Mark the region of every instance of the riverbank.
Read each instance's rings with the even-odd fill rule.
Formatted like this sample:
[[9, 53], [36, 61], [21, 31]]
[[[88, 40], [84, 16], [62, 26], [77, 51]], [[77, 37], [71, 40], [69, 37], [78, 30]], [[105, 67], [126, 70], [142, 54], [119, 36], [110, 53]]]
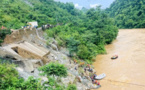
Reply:
[[[145, 74], [144, 70], [145, 66], [145, 59], [144, 61], [145, 55], [145, 29], [120, 29], [119, 32], [117, 39], [111, 44], [106, 46], [105, 49], [106, 47], [107, 54], [103, 55], [98, 55], [96, 58], [96, 62], [93, 63], [93, 67], [94, 65], [96, 72], [97, 70], [97, 74], [106, 73], [106, 75], [107, 75], [105, 79], [101, 80], [101, 83], [102, 87], [98, 89], [101, 90], [145, 90]], [[112, 60], [110, 59], [112, 55], [113, 55], [116, 54], [120, 57], [118, 59], [114, 60]]]

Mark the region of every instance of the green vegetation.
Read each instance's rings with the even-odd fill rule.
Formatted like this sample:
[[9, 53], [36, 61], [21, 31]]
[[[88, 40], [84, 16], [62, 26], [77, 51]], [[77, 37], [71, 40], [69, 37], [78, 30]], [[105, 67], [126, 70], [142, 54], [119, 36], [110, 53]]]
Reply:
[[120, 28], [145, 28], [145, 0], [116, 0], [111, 4], [110, 8], [106, 9], [106, 12], [109, 13], [110, 16], [115, 19], [115, 21], [116, 25]]
[[69, 84], [67, 88], [67, 90], [77, 90], [76, 85], [72, 84]]
[[6, 62], [6, 60], [0, 59], [1, 64], [0, 65], [0, 89], [3, 90], [47, 90], [45, 89], [52, 90], [76, 90], [76, 86], [72, 84], [69, 84], [68, 87], [66, 87], [62, 84], [59, 84], [62, 82], [59, 80], [55, 80], [55, 78], [53, 77], [51, 77], [51, 75], [60, 77], [64, 77], [67, 76], [67, 71], [66, 67], [63, 67], [65, 66], [57, 63], [51, 63], [42, 67], [40, 67], [40, 70], [45, 71], [43, 72], [47, 75], [48, 79], [48, 82], [43, 83], [43, 85], [41, 85], [41, 80], [39, 79], [35, 79], [32, 77], [30, 77], [26, 80], [25, 80], [19, 76], [17, 70], [16, 72], [15, 65], [13, 64], [8, 63], [10, 62]]
[[3, 41], [6, 35], [11, 33], [11, 31], [7, 29], [0, 29], [0, 46]]
[[44, 72], [40, 74], [44, 75], [51, 76], [51, 75], [61, 77], [66, 77], [67, 75], [67, 68], [63, 65], [56, 62], [54, 63], [52, 62], [47, 65], [45, 65], [39, 68], [40, 71], [42, 71]]
[[116, 37], [118, 32], [117, 27], [114, 26], [113, 20], [108, 17], [104, 12], [99, 9], [101, 8], [97, 8], [95, 9], [91, 9], [86, 12], [81, 14], [81, 18], [77, 18], [73, 20], [73, 21], [66, 24], [65, 25], [57, 26], [53, 28], [46, 31], [48, 35], [48, 36], [53, 37], [57, 40], [59, 45], [62, 46], [64, 46], [68, 48], [70, 52], [70, 54], [72, 57], [74, 53], [76, 53], [79, 59], [80, 58], [85, 60], [89, 59], [90, 60], [95, 56], [98, 54], [102, 54], [105, 53], [104, 45], [106, 44], [110, 44]]
[[70, 56], [74, 56], [76, 54], [78, 58], [86, 60], [90, 60], [95, 56], [98, 54], [101, 54], [106, 52], [104, 48], [105, 43], [106, 44], [110, 44], [116, 37], [118, 32], [117, 28], [114, 24], [113, 20], [108, 17], [105, 13], [104, 11], [100, 10], [100, 7], [99, 7], [95, 9], [90, 9], [88, 10], [84, 8], [81, 10], [76, 9], [73, 4], [74, 3], [66, 3], [56, 2], [53, 0], [2, 0], [0, 4], [0, 26], [4, 26], [8, 28], [12, 28], [15, 29], [25, 25], [27, 22], [32, 21], [38, 21], [39, 25], [40, 26], [47, 23], [54, 25], [56, 25], [56, 27], [46, 31], [48, 35], [54, 38], [58, 41], [59, 45], [65, 47], [69, 49]]
[[65, 85], [59, 84], [62, 83], [60, 77], [66, 77], [67, 75], [67, 68], [62, 64], [60, 64], [56, 62], [52, 62], [39, 68], [40, 71], [44, 71], [40, 74], [44, 76], [46, 75], [48, 77], [48, 81], [50, 81], [45, 83], [45, 84], [49, 84], [49, 87], [45, 87], [49, 90], [77, 90], [75, 85], [71, 84], [68, 85], [68, 87], [63, 86]]
[[48, 83], [46, 82], [45, 84], [49, 84], [49, 87], [46, 87], [46, 89], [51, 90], [66, 90], [66, 88], [63, 84], [59, 84], [63, 82], [59, 82], [52, 77], [48, 76], [47, 75], [48, 79], [49, 82]]
[[[102, 54], [106, 53], [104, 46], [111, 43], [116, 37], [118, 33], [118, 29], [114, 24], [114, 23], [113, 19], [109, 18], [107, 14], [98, 7], [94, 9], [90, 9], [88, 10], [84, 8], [81, 10], [76, 9], [73, 4], [74, 3], [66, 3], [56, 2], [53, 0], [1, 0], [0, 7], [0, 27], [4, 26], [4, 27], [12, 29], [17, 29], [21, 27], [22, 26], [26, 25], [27, 22], [32, 21], [38, 21], [39, 25], [40, 26], [47, 23], [51, 24], [56, 27], [46, 30], [48, 37], [52, 37], [56, 39], [58, 42], [59, 46], [68, 48], [70, 56], [74, 56], [72, 57], [81, 59], [85, 60], [87, 62], [91, 63], [93, 59], [92, 58], [96, 56], [98, 54]], [[60, 64], [56, 63], [51, 63], [47, 65], [40, 67], [39, 70], [44, 72], [42, 74], [47, 76], [49, 82], [45, 82], [42, 86], [40, 81], [39, 79], [35, 79], [32, 77], [25, 81], [24, 79], [19, 77], [18, 73], [15, 69], [15, 65], [8, 64], [4, 63], [6, 64], [0, 64], [0, 89], [9, 90], [40, 90], [44, 89], [53, 90], [76, 90], [76, 86], [71, 84], [69, 84], [67, 88], [65, 85], [60, 84], [61, 80], [59, 80], [59, 77], [66, 77], [67, 75], [67, 68]], [[6, 30], [2, 29], [4, 30], [0, 30], [0, 45], [2, 42], [6, 35], [11, 33], [9, 29], [7, 30]], [[56, 80], [54, 76], [58, 78]]]
[[42, 90], [43, 87], [42, 87], [39, 79], [34, 79], [33, 77], [29, 77], [29, 79], [25, 81], [24, 80], [23, 78], [19, 77], [18, 73], [15, 69], [15, 67], [14, 69], [15, 65], [6, 63], [2, 63], [4, 64], [0, 64], [0, 89], [3, 90]]
[[[71, 21], [75, 18], [77, 18], [77, 14], [78, 15], [81, 13], [76, 9], [75, 9], [73, 4], [71, 3], [63, 4], [65, 3], [56, 2], [53, 0], [1, 0], [0, 7], [0, 28], [2, 25], [8, 28], [16, 29], [21, 28], [21, 26], [27, 25], [26, 24], [27, 22], [32, 21], [38, 21], [39, 25], [40, 26], [44, 24], [50, 23], [51, 24], [61, 24], [66, 23]], [[24, 2], [27, 1], [28, 1], [28, 3]], [[73, 16], [74, 16], [76, 17], [72, 17]]]

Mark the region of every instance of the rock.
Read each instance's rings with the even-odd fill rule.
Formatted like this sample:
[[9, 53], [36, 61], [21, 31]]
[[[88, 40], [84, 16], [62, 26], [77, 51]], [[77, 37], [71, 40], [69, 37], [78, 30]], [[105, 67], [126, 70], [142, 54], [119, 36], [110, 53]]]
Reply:
[[31, 61], [23, 61], [24, 65], [25, 65], [24, 70], [31, 73], [33, 70], [34, 72], [34, 68], [33, 65]]
[[39, 77], [39, 75], [40, 71], [38, 69], [34, 69], [33, 77], [34, 76], [35, 77]]
[[22, 77], [26, 80], [31, 76], [33, 76], [24, 71], [25, 70], [19, 67], [16, 67], [16, 69], [18, 72], [20, 76], [21, 77]]
[[61, 47], [60, 50], [60, 52], [68, 56], [70, 56], [69, 52], [70, 51], [65, 48]]
[[51, 44], [51, 48], [54, 50], [58, 51], [58, 49], [56, 45], [55, 44]]
[[42, 83], [47, 82], [48, 82], [48, 78], [43, 76], [39, 77], [41, 78]]
[[42, 61], [43, 60], [39, 60], [36, 59], [32, 60], [28, 60], [31, 61], [35, 69], [36, 68], [44, 65]]
[[75, 76], [73, 74], [69, 73], [68, 72], [68, 76], [65, 78], [61, 78], [61, 80], [63, 83], [64, 84], [67, 86], [69, 83], [73, 83], [74, 79], [75, 81]]
[[78, 79], [78, 82], [82, 83], [82, 78], [79, 76], [75, 77]]
[[77, 90], [87, 90], [87, 87], [81, 83], [77, 82], [76, 84], [77, 88]]
[[54, 54], [51, 53], [46, 57], [50, 60], [56, 60], [56, 58]]
[[24, 62], [20, 60], [12, 60], [12, 64], [13, 63], [19, 66], [20, 68], [24, 68], [25, 66]]

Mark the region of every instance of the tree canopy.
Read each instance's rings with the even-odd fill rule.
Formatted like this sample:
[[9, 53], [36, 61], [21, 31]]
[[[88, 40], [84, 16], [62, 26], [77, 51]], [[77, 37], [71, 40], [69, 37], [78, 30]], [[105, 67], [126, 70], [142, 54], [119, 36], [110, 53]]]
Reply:
[[111, 17], [115, 19], [115, 21], [116, 25], [120, 28], [145, 28], [145, 0], [115, 0], [111, 5], [110, 7], [106, 9], [106, 11]]
[[52, 62], [47, 65], [45, 65], [39, 68], [40, 71], [43, 71], [42, 75], [43, 73], [43, 75], [52, 76], [50, 75], [61, 77], [66, 77], [67, 75], [67, 68], [63, 65], [55, 62], [55, 63]]
[[32, 21], [38, 21], [39, 25], [40, 26], [47, 23], [53, 24], [66, 23], [71, 21], [75, 18], [72, 16], [78, 17], [76, 16], [80, 15], [80, 11], [79, 11], [73, 7], [75, 6], [71, 3], [69, 3], [63, 4], [65, 3], [56, 2], [53, 0], [1, 0], [0, 7], [0, 26], [2, 26], [2, 25], [8, 28], [18, 29], [19, 28], [22, 26], [26, 25], [27, 22]]
[[68, 48], [71, 56], [75, 53], [76, 53], [79, 58], [86, 60], [90, 60], [95, 56], [98, 54], [105, 53], [104, 45], [106, 44], [110, 44], [116, 37], [118, 33], [118, 30], [116, 26], [114, 26], [114, 23], [112, 19], [108, 17], [108, 15], [98, 7], [99, 8], [93, 9], [91, 9], [86, 12], [87, 13], [82, 13], [80, 18], [74, 18], [72, 22], [68, 22], [67, 24], [59, 26], [57, 26], [53, 28], [46, 31], [49, 37], [54, 37], [58, 42], [60, 46], [64, 46]]

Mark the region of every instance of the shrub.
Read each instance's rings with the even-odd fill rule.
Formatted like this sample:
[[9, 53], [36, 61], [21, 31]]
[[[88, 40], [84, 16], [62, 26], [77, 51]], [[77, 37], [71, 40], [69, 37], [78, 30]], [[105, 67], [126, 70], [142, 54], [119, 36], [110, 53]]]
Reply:
[[0, 89], [3, 90], [42, 90], [43, 87], [42, 87], [39, 79], [34, 79], [33, 77], [29, 77], [28, 80], [25, 81], [24, 79], [19, 77], [18, 73], [15, 68], [15, 65], [14, 64], [2, 63], [4, 64], [0, 64]]
[[67, 90], [77, 90], [76, 85], [72, 84], [69, 84], [67, 88]]
[[42, 71], [44, 72], [40, 74], [43, 75], [52, 76], [50, 75], [55, 76], [53, 75], [60, 77], [66, 77], [67, 75], [67, 69], [64, 65], [54, 62], [56, 63], [52, 62], [47, 65], [45, 65], [39, 68], [40, 71]]
[[6, 35], [11, 33], [11, 31], [6, 29], [1, 30], [0, 28], [0, 46], [2, 42], [3, 44], [3, 41]]
[[0, 64], [0, 89], [5, 89], [10, 87], [11, 86], [16, 86], [19, 81], [18, 76], [19, 78], [18, 73], [14, 68], [14, 65], [13, 64], [11, 65], [4, 63], [5, 64]]

